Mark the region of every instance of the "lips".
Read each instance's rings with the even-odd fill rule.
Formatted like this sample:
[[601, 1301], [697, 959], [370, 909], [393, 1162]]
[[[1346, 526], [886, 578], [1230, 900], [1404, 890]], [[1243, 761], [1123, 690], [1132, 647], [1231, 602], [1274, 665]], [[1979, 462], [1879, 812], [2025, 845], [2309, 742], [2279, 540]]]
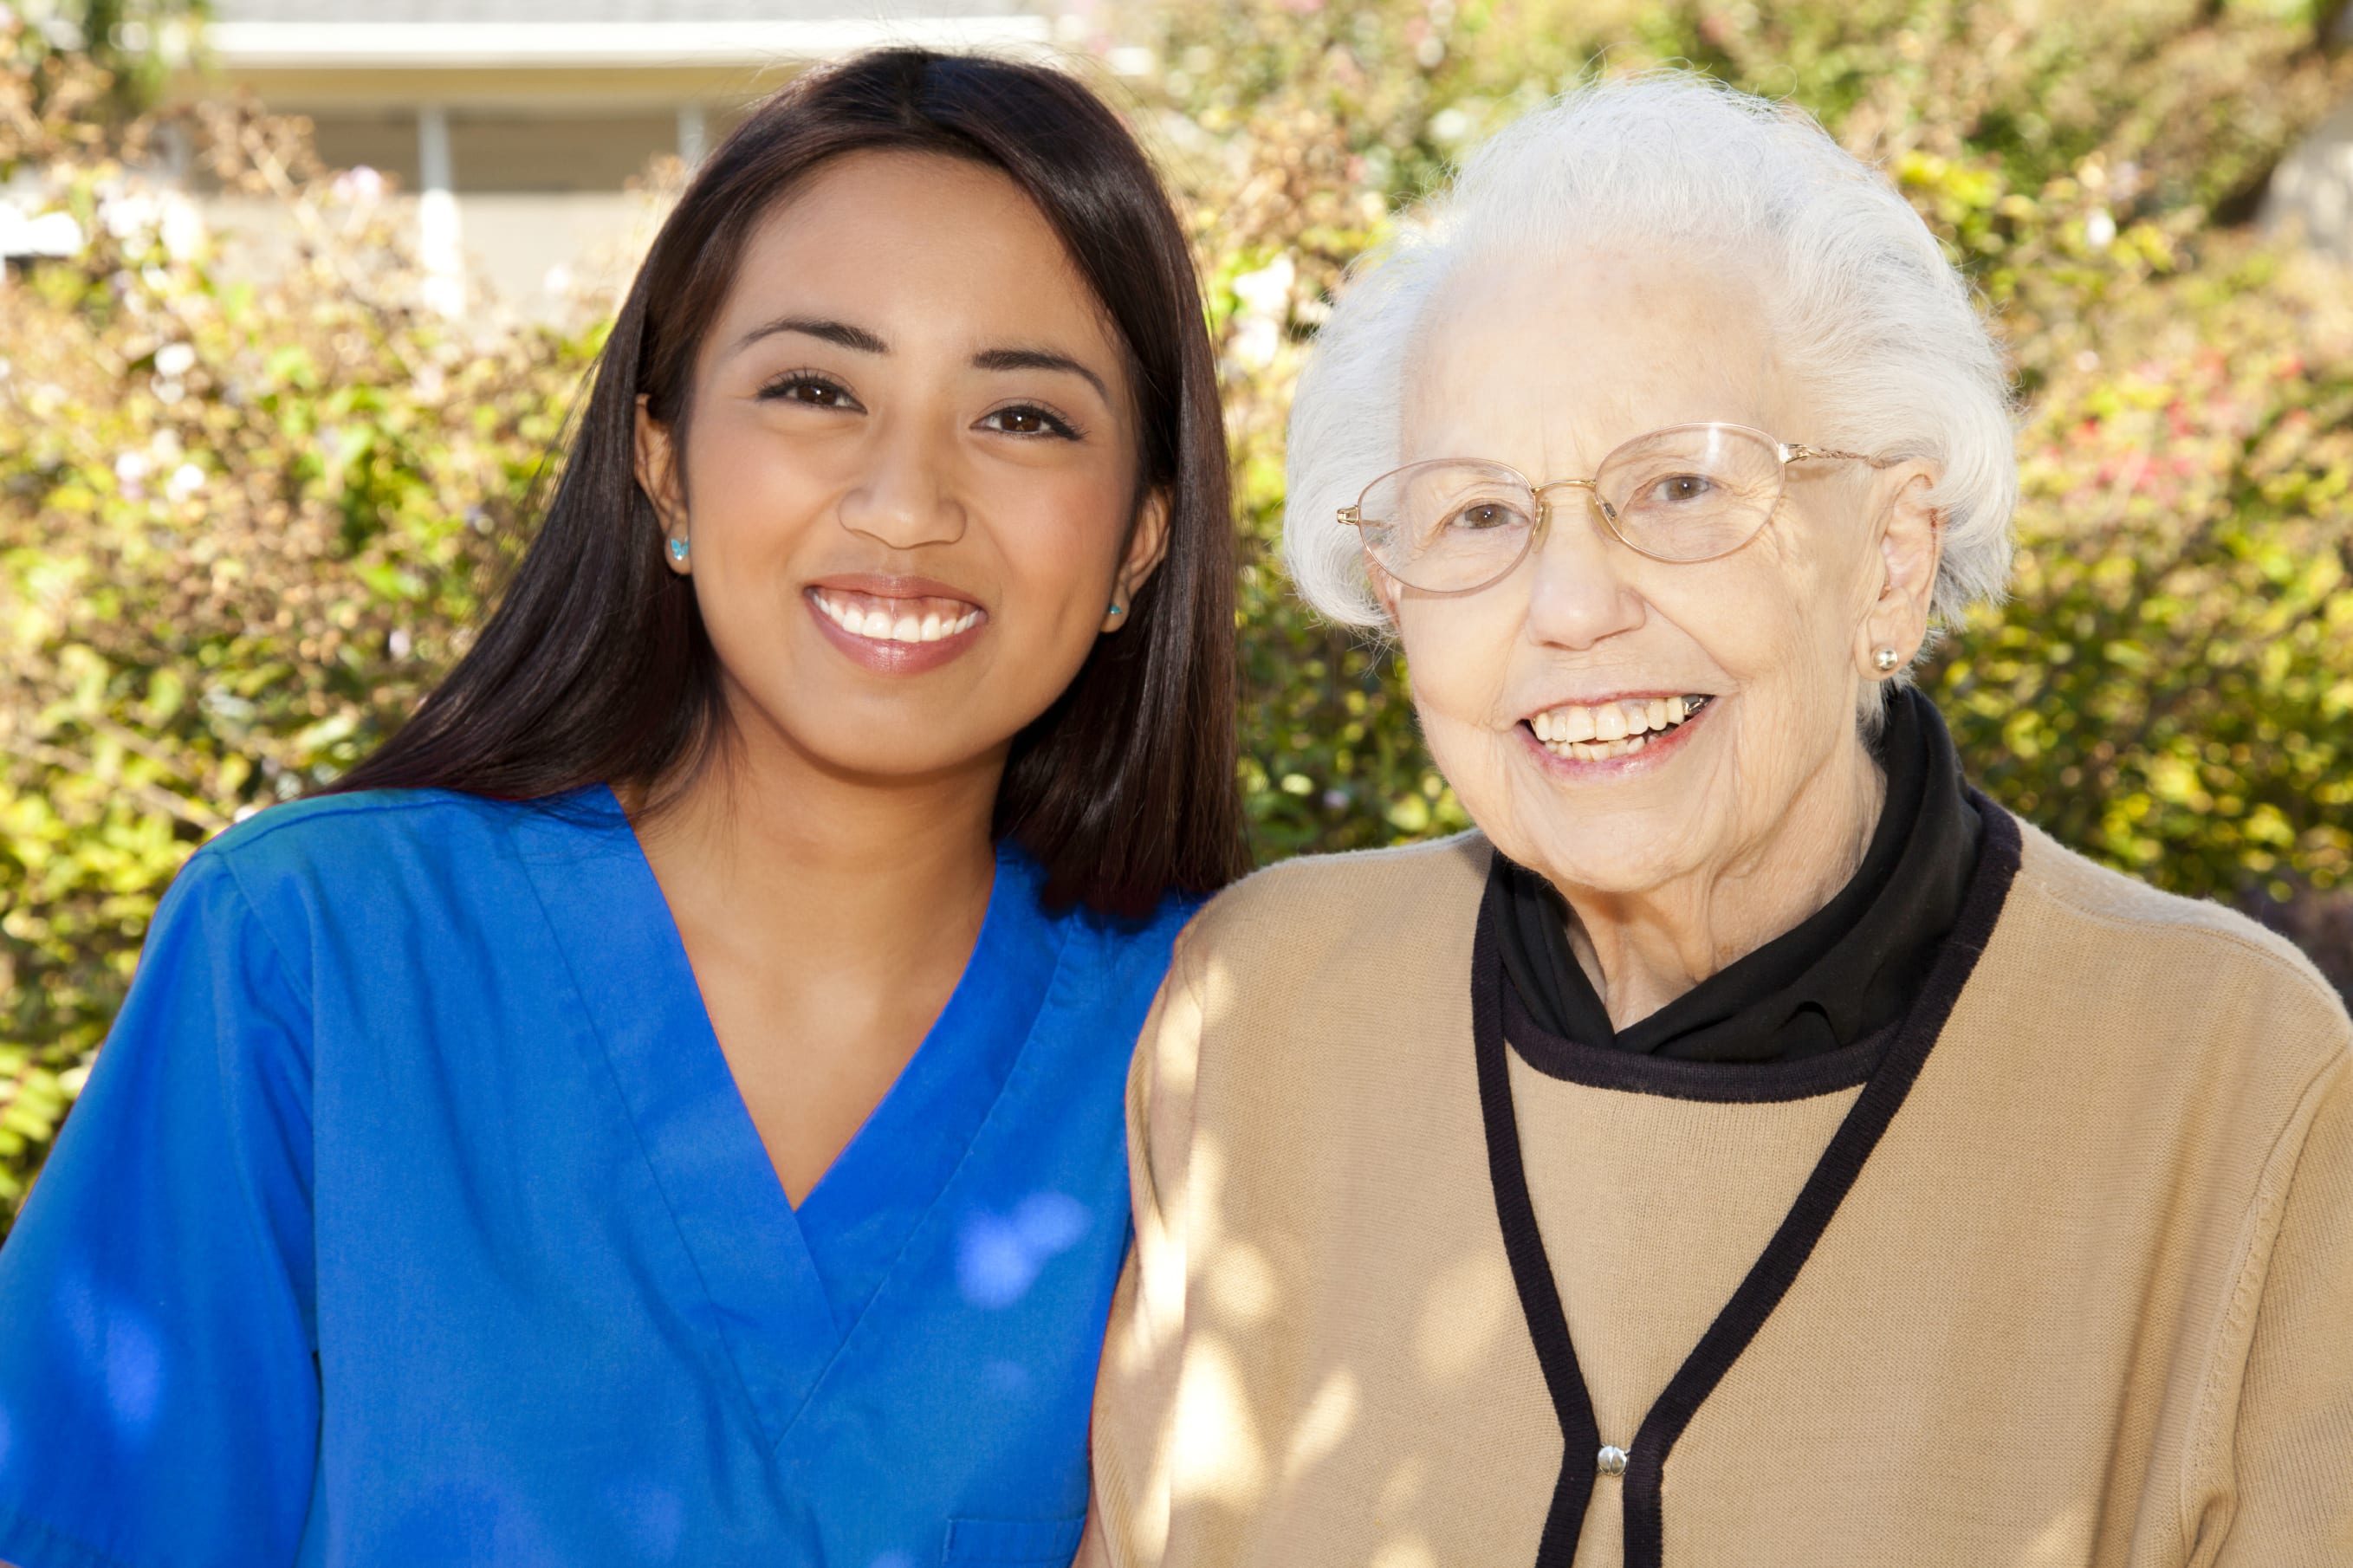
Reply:
[[897, 598], [837, 590], [811, 589], [811, 601], [822, 615], [847, 632], [871, 640], [913, 644], [933, 643], [975, 627], [985, 616], [979, 608], [959, 599], [928, 595], [913, 598]]
[[926, 579], [860, 575], [825, 578], [806, 587], [803, 597], [819, 631], [855, 663], [876, 674], [913, 675], [937, 668], [969, 650], [990, 623], [987, 610], [955, 587]]
[[1546, 754], [1563, 762], [1591, 763], [1616, 762], [1665, 747], [1683, 738], [1683, 728], [1700, 716], [1715, 699], [1708, 693], [1630, 695], [1581, 703], [1561, 704], [1538, 711], [1521, 725]]

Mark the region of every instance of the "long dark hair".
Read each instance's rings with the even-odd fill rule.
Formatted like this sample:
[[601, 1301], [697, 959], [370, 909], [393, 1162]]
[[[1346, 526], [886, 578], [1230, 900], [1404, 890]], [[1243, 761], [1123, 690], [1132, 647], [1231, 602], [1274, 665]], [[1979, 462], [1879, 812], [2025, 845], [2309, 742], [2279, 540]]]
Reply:
[[705, 765], [724, 734], [720, 670], [689, 580], [664, 568], [660, 524], [633, 473], [635, 400], [682, 437], [697, 351], [733, 283], [747, 237], [775, 204], [826, 161], [862, 149], [943, 153], [1003, 171], [1047, 217], [1110, 317], [1128, 357], [1141, 447], [1141, 488], [1165, 489], [1171, 507], [1167, 555], [1131, 605], [1124, 631], [1099, 639], [1068, 690], [1015, 741], [996, 807], [995, 832], [1020, 843], [1047, 868], [1050, 897], [1132, 913], [1170, 890], [1213, 891], [1246, 868], [1236, 766], [1232, 518], [1218, 388], [1193, 265], [1183, 230], [1143, 152], [1107, 108], [1077, 81], [1043, 66], [893, 48], [809, 72], [766, 101], [710, 156], [660, 229], [615, 322], [543, 522], [474, 647], [396, 735], [332, 786], [337, 790], [438, 787], [503, 799], [539, 799], [600, 781], [663, 790]]

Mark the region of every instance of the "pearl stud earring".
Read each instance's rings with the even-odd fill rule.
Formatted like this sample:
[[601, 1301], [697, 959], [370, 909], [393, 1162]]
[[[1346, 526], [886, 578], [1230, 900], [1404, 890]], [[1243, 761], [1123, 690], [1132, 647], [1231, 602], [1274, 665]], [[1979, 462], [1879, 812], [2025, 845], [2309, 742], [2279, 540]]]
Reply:
[[682, 564], [686, 563], [690, 551], [689, 542], [682, 539], [672, 539], [668, 542], [668, 550], [670, 560], [676, 563]]
[[1883, 646], [1874, 651], [1873, 663], [1880, 672], [1890, 672], [1896, 668], [1902, 658], [1894, 647]]

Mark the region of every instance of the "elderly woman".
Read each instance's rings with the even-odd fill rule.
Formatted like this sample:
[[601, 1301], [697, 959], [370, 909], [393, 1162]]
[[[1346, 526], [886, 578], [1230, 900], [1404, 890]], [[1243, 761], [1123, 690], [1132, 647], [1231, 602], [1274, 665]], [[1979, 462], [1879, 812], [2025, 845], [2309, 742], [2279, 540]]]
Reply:
[[1585, 89], [1499, 137], [1338, 305], [1294, 415], [1289, 552], [1302, 590], [1332, 618], [1394, 632], [1430, 749], [1479, 830], [1440, 844], [1284, 865], [1223, 894], [1184, 937], [1130, 1078], [1130, 1152], [1139, 1243], [1115, 1308], [1095, 1408], [1093, 1556], [1126, 1565], [2221, 1564], [2353, 1564], [2353, 1028], [2309, 964], [2240, 917], [2157, 892], [2073, 856], [1967, 786], [1936, 710], [1902, 680], [1936, 624], [2001, 586], [2016, 478], [2001, 361], [1962, 283], [1898, 195], [1797, 113], [1669, 76]]

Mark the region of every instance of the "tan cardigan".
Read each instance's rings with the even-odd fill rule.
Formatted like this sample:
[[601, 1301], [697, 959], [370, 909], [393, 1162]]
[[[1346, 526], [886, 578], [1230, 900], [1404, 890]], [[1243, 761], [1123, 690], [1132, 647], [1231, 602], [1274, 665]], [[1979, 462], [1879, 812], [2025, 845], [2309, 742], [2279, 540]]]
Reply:
[[1989, 830], [1967, 909], [1908, 1018], [1872, 1041], [1793, 1066], [1700, 1067], [1535, 1040], [1476, 930], [1491, 852], [1482, 838], [1290, 863], [1216, 900], [1184, 937], [1130, 1077], [1130, 1143], [1138, 1242], [1115, 1302], [1094, 1413], [1095, 1506], [1082, 1562], [1182, 1568], [1867, 1564], [2353, 1567], [2353, 1026], [2308, 963], [2248, 921], [2104, 871], [1985, 804]]

